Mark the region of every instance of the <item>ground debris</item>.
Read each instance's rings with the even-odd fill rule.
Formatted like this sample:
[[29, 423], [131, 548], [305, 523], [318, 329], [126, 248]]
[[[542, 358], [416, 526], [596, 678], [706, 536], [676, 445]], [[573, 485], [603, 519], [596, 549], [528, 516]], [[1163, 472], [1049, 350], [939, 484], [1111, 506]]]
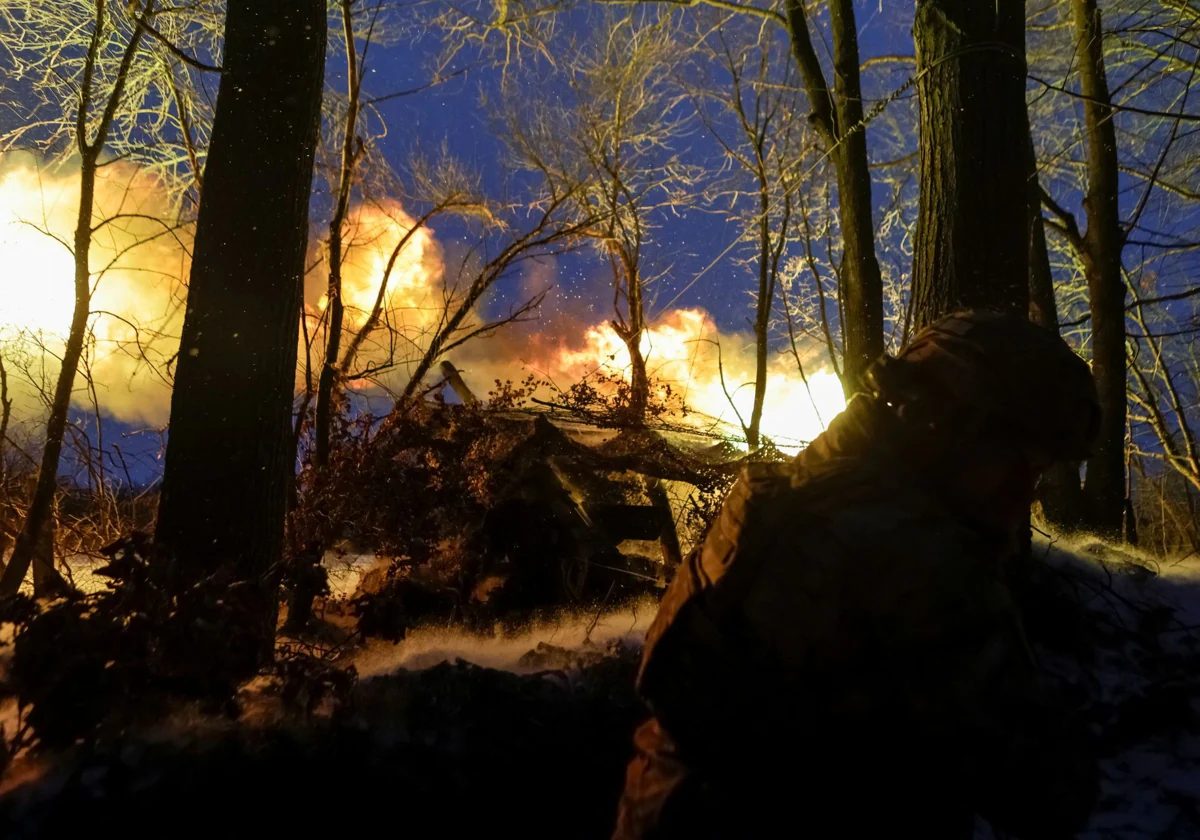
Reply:
[[[418, 671], [403, 671], [359, 681], [332, 719], [295, 725], [286, 720], [262, 727], [191, 721], [170, 732], [132, 732], [97, 749], [59, 755], [55, 771], [9, 792], [0, 802], [0, 835], [15, 840], [114, 831], [125, 837], [242, 837], [269, 830], [273, 836], [313, 837], [345, 830], [349, 803], [368, 811], [384, 808], [414, 836], [496, 836], [601, 838], [609, 835], [633, 728], [646, 714], [631, 688], [639, 651], [632, 645], [617, 644], [572, 655], [550, 647], [533, 653], [558, 656], [565, 667], [526, 675], [488, 669], [459, 660]], [[528, 811], [533, 796], [537, 813]]]

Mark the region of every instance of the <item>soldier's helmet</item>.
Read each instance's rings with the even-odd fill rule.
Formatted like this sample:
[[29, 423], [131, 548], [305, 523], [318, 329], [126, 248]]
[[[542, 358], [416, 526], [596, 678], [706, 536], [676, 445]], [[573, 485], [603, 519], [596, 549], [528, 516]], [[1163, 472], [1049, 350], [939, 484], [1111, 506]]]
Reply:
[[947, 433], [970, 417], [974, 432], [988, 439], [1013, 441], [1039, 446], [1057, 460], [1080, 460], [1087, 457], [1098, 432], [1100, 412], [1095, 383], [1088, 366], [1057, 334], [1014, 315], [967, 311], [946, 316], [920, 331], [895, 358], [883, 357], [866, 372], [867, 388], [909, 417], [938, 433]]

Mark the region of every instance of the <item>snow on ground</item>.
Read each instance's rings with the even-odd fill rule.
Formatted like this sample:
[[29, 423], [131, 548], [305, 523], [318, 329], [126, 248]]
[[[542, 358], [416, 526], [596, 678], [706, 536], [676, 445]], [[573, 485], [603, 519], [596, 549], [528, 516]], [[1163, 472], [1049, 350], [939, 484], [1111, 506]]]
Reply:
[[[1083, 840], [1167, 840], [1200, 837], [1200, 733], [1195, 724], [1200, 712], [1200, 555], [1164, 563], [1128, 547], [1117, 548], [1090, 539], [1041, 540], [1035, 542], [1035, 550], [1054, 568], [1069, 575], [1084, 604], [1135, 630], [1151, 609], [1159, 606], [1163, 621], [1148, 638], [1159, 640], [1148, 647], [1119, 636], [1100, 648], [1094, 664], [1085, 671], [1068, 658], [1039, 650], [1044, 666], [1089, 685], [1095, 703], [1114, 707], [1154, 696], [1165, 680], [1181, 685], [1182, 703], [1191, 705], [1191, 722], [1159, 734], [1135, 736], [1102, 764], [1102, 797]], [[353, 661], [363, 679], [423, 669], [445, 662], [463, 661], [513, 673], [529, 673], [545, 666], [525, 655], [542, 644], [597, 656], [613, 643], [640, 645], [656, 607], [650, 601], [606, 615], [578, 614], [533, 624], [519, 631], [480, 636], [443, 628], [417, 629], [400, 645], [373, 641], [356, 654]], [[331, 554], [325, 558], [334, 597], [349, 598], [363, 576], [380, 562], [373, 555]], [[104, 584], [94, 571], [104, 561], [80, 557], [69, 564], [76, 585], [89, 592]], [[987, 826], [979, 825], [975, 840], [997, 838]], [[1155, 729], [1156, 707], [1141, 714]], [[1174, 663], [1164, 672], [1162, 663]]]
[[[1091, 684], [1094, 702], [1114, 705], [1151, 697], [1165, 682], [1182, 684], [1182, 703], [1190, 704], [1191, 720], [1169, 732], [1138, 738], [1101, 763], [1101, 797], [1088, 828], [1078, 836], [1083, 840], [1169, 840], [1173, 838], [1200, 838], [1200, 733], [1195, 723], [1200, 717], [1200, 609], [1200, 555], [1164, 563], [1128, 547], [1116, 548], [1087, 538], [1072, 540], [1039, 540], [1034, 547], [1055, 568], [1076, 573], [1077, 588], [1089, 607], [1109, 614], [1134, 629], [1147, 608], [1168, 607], [1173, 614], [1153, 636], [1159, 640], [1160, 650], [1146, 650], [1127, 640], [1102, 649], [1084, 681]], [[1044, 666], [1078, 679], [1081, 669], [1040, 650]], [[1144, 713], [1151, 724], [1174, 717], [1179, 711], [1165, 704], [1158, 713], [1152, 705]], [[1178, 671], [1165, 672], [1154, 663], [1179, 663]], [[977, 840], [995, 836], [983, 825], [976, 834]]]
[[[322, 561], [328, 572], [329, 584], [333, 597], [341, 599], [347, 598], [354, 593], [363, 575], [379, 564], [380, 560], [373, 554], [338, 553], [330, 551]], [[84, 593], [93, 593], [103, 589], [109, 579], [97, 574], [96, 570], [107, 564], [108, 559], [98, 555], [79, 554], [70, 557], [60, 567], [76, 588]], [[27, 574], [22, 586], [22, 591], [32, 595], [32, 568]]]
[[351, 553], [339, 553], [331, 551], [325, 554], [322, 564], [326, 568], [331, 596], [336, 599], [347, 599], [353, 595], [363, 577], [370, 571], [378, 567], [386, 561], [373, 554]]
[[480, 666], [524, 675], [543, 670], [529, 654], [541, 645], [582, 653], [601, 653], [617, 643], [641, 646], [656, 611], [656, 604], [649, 599], [618, 611], [602, 613], [575, 613], [550, 621], [536, 622], [516, 632], [506, 632], [500, 627], [491, 635], [470, 634], [447, 628], [430, 627], [411, 631], [403, 643], [372, 642], [352, 659], [360, 677], [366, 678], [394, 673], [399, 669], [420, 670], [445, 662], [465, 661]]

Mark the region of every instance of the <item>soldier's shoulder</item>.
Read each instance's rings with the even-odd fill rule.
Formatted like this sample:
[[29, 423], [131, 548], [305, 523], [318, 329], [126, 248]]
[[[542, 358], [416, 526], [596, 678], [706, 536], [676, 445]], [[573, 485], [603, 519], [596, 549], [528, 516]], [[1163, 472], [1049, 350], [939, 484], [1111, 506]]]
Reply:
[[980, 535], [951, 511], [944, 499], [904, 474], [859, 461], [813, 472], [800, 470], [792, 476], [794, 498], [812, 515], [818, 518], [842, 545], [885, 554], [920, 552], [931, 558], [986, 552], [986, 546]]
[[742, 472], [726, 500], [710, 539], [710, 554], [727, 555], [734, 547], [746, 541], [748, 532], [755, 540], [780, 538], [792, 547], [822, 537], [854, 552], [884, 556], [917, 555], [932, 564], [969, 555], [989, 556], [992, 552], [985, 539], [949, 509], [944, 500], [905, 475], [861, 459], [846, 458], [822, 462], [815, 468], [798, 461], [748, 465]]
[[821, 495], [833, 492], [843, 496], [865, 492], [871, 494], [883, 492], [890, 483], [886, 475], [865, 459], [852, 457], [819, 460], [816, 464], [797, 459], [781, 462], [752, 463], [742, 468], [736, 486], [744, 495], [775, 494], [788, 490], [792, 496], [802, 493]]
[[845, 504], [832, 506], [826, 519], [828, 528], [842, 544], [863, 553], [870, 553], [885, 558], [905, 558], [906, 564], [912, 560], [933, 567], [947, 562], [957, 564], [972, 557], [987, 558], [993, 554], [993, 548], [978, 532], [952, 513], [946, 506], [918, 489], [910, 488], [902, 495], [881, 494], [874, 496], [865, 495], [849, 500]]
[[721, 518], [727, 526], [732, 525], [741, 526], [750, 511], [762, 509], [771, 499], [781, 499], [795, 484], [795, 468], [791, 462], [750, 463], [743, 467], [722, 505]]
[[849, 517], [878, 515], [884, 520], [918, 517], [944, 517], [947, 513], [946, 507], [933, 496], [895, 471], [882, 468], [865, 459], [846, 458], [823, 461], [814, 466], [800, 461], [757, 463], [744, 467], [729, 495], [728, 502], [736, 509], [773, 499], [790, 506], [800, 505], [809, 512], [823, 512]]

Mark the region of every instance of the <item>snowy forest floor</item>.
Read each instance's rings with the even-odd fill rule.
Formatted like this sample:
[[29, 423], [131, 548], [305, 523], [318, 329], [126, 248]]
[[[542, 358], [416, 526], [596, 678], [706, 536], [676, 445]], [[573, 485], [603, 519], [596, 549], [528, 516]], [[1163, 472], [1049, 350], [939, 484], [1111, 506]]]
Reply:
[[[269, 687], [256, 683], [245, 688], [242, 717], [234, 722], [183, 710], [151, 731], [137, 731], [93, 752], [29, 758], [12, 768], [0, 807], [0, 836], [15, 838], [119, 834], [127, 837], [320, 836], [333, 831], [413, 836], [603, 838], [610, 832], [633, 728], [646, 713], [631, 689], [642, 637], [653, 614], [653, 603], [616, 613], [573, 617], [487, 638], [434, 629], [418, 631], [398, 645], [371, 643], [352, 654], [360, 678], [345, 709], [334, 718], [300, 721], [281, 714]], [[1054, 576], [1076, 593], [1101, 629], [1084, 651], [1053, 644], [1039, 652], [1045, 665], [1088, 689], [1090, 712], [1106, 743], [1102, 798], [1084, 838], [1200, 838], [1200, 570], [1200, 557], [1160, 566], [1137, 554], [1086, 541], [1050, 543], [1043, 540], [1034, 546]], [[976, 838], [995, 836], [981, 823]]]
[[[1200, 558], [1194, 555], [1172, 563], [1160, 563], [1127, 549], [1115, 549], [1092, 540], [1035, 543], [1037, 551], [1110, 631], [1095, 639], [1091, 650], [1074, 652], [1039, 650], [1043, 665], [1088, 689], [1090, 711], [1104, 743], [1101, 799], [1082, 838], [1089, 840], [1166, 840], [1170, 838], [1200, 838]], [[976, 838], [992, 838], [992, 833], [982, 826]]]

